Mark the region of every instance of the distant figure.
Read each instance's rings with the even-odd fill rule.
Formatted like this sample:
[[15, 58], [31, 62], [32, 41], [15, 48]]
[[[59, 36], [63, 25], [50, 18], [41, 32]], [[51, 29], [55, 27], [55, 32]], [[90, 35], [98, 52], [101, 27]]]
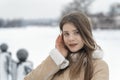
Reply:
[[17, 57], [19, 61], [17, 64], [17, 80], [23, 80], [25, 76], [26, 75], [32, 70], [33, 66], [32, 62], [28, 61], [27, 62], [28, 54], [27, 50], [23, 49], [21, 49], [17, 51]]
[[12, 69], [11, 73], [11, 77], [12, 79], [10, 80], [17, 80], [17, 61], [16, 61], [12, 59], [11, 62], [11, 71]]
[[4, 43], [0, 45], [1, 52], [0, 53], [0, 80], [11, 80], [11, 76], [10, 78], [11, 74], [11, 53], [7, 51], [8, 49], [8, 45], [5, 43]]

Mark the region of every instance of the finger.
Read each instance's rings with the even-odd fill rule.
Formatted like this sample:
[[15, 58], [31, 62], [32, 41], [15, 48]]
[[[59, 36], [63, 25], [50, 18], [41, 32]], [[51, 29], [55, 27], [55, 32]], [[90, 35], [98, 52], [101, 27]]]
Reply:
[[57, 43], [61, 43], [62, 41], [62, 37], [63, 36], [59, 35], [56, 40]]
[[57, 36], [55, 47], [57, 47], [60, 42], [59, 41], [60, 34], [59, 36], [58, 34], [58, 38]]

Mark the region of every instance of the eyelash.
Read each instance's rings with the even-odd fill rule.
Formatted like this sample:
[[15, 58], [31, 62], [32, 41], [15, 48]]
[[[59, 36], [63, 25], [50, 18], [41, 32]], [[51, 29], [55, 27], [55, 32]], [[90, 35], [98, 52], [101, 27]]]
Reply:
[[[77, 35], [79, 34], [79, 31], [76, 31], [72, 34]], [[63, 36], [69, 36], [69, 33], [63, 33]]]
[[79, 34], [79, 31], [74, 32], [78, 34]]

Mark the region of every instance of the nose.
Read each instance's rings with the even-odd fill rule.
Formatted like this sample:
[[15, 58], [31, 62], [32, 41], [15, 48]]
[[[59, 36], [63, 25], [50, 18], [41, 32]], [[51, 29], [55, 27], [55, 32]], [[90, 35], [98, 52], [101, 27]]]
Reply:
[[74, 35], [70, 34], [72, 35], [69, 35], [68, 39], [69, 41], [73, 41], [75, 39]]

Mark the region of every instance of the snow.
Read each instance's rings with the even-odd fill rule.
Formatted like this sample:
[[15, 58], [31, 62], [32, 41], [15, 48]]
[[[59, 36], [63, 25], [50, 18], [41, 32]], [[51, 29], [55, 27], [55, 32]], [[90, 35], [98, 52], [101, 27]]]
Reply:
[[[17, 60], [16, 55], [17, 50], [21, 49], [22, 48], [26, 48], [24, 49], [28, 50], [29, 54], [28, 60], [32, 61], [34, 65], [34, 68], [42, 62], [49, 54], [50, 50], [54, 48], [55, 44], [55, 40], [59, 34], [60, 32], [58, 27], [50, 27], [40, 26], [42, 27], [32, 26], [34, 27], [18, 28], [0, 28], [0, 44], [5, 43], [7, 43], [9, 47], [9, 50], [12, 54], [12, 58], [15, 60]], [[119, 68], [120, 66], [120, 62], [119, 64], [120, 58], [119, 59], [120, 53], [120, 34], [120, 30], [95, 30], [97, 31], [93, 31], [94, 37], [97, 42], [102, 48], [104, 51], [104, 60], [108, 63], [109, 67], [110, 75], [110, 80], [120, 80], [119, 74], [120, 74]]]

